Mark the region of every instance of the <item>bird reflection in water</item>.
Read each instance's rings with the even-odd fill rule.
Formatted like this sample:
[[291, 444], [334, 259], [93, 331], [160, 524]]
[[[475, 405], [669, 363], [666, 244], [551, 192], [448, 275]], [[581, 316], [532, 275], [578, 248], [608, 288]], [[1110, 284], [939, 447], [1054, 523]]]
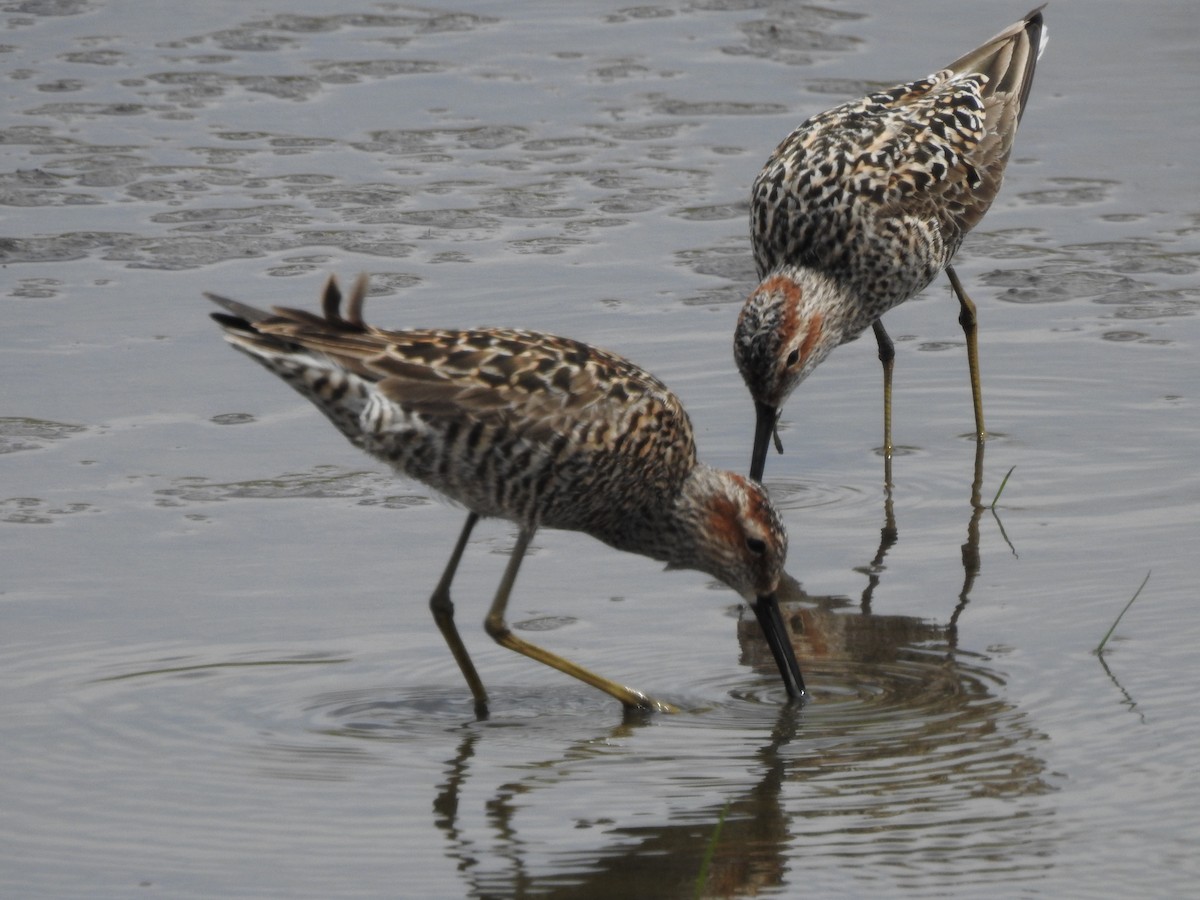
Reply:
[[[985, 444], [977, 441], [969, 502], [970, 512], [961, 551], [963, 581], [955, 603], [944, 623], [906, 615], [874, 615], [872, 600], [886, 570], [885, 558], [899, 537], [890, 478], [884, 480], [884, 519], [877, 548], [870, 562], [853, 570], [866, 576], [867, 582], [857, 602], [858, 616], [845, 612], [856, 604], [845, 596], [810, 596], [796, 579], [786, 575], [780, 587], [779, 602], [793, 634], [795, 649], [817, 667], [823, 663], [840, 667], [892, 663], [916, 645], [929, 642], [943, 644], [949, 654], [957, 649], [957, 621], [967, 606], [981, 567], [980, 524], [984, 511], [991, 511], [1005, 544], [1016, 554], [995, 509], [982, 502]], [[743, 616], [739, 623], [739, 636], [745, 659], [758, 669], [762, 661], [756, 627]]]
[[[815, 873], [842, 872], [855, 855], [886, 873], [888, 866], [996, 881], [1037, 877], [1037, 859], [1019, 850], [1035, 840], [1053, 845], [1052, 808], [1035, 799], [1054, 789], [1039, 747], [1047, 739], [1003, 693], [1005, 678], [986, 656], [958, 648], [956, 627], [979, 571], [982, 453], [980, 444], [963, 556], [963, 586], [945, 622], [871, 613], [871, 600], [898, 532], [889, 500], [878, 549], [867, 567], [868, 584], [857, 604], [845, 597], [808, 597], [794, 581], [789, 599], [805, 599], [805, 608], [790, 613], [798, 648], [811, 655], [817, 701], [806, 707], [778, 706], [737, 694], [696, 714], [672, 719], [632, 717], [500, 770], [488, 767], [487, 745], [505, 732], [466, 724], [453, 757], [445, 761], [432, 809], [467, 896], [611, 897], [616, 896], [743, 896], [805, 883]], [[774, 664], [754, 622], [738, 624], [745, 659], [767, 676]], [[853, 696], [824, 697], [826, 683], [852, 677], [867, 684]], [[542, 841], [550, 820], [574, 827], [569, 841]], [[477, 809], [463, 809], [464, 798], [482, 792], [487, 825], [480, 834]], [[493, 775], [496, 784], [467, 791], [470, 780]], [[570, 819], [571, 807], [590, 810], [587, 821]], [[710, 854], [706, 881], [699, 892], [695, 881]], [[758, 730], [765, 732], [757, 746], [746, 739]], [[544, 734], [528, 743], [544, 748]], [[631, 764], [641, 776], [629, 781]]]

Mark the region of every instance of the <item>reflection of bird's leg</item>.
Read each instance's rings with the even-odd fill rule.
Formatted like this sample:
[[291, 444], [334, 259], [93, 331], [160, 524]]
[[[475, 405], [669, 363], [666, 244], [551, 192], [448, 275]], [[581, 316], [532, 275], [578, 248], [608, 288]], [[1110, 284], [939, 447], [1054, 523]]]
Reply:
[[430, 607], [435, 620], [463, 674], [474, 696], [477, 716], [481, 719], [487, 718], [487, 694], [459, 634], [454, 622], [454, 607], [450, 597], [450, 586], [471, 532], [480, 517], [472, 512], [468, 516], [442, 576], [430, 599]]
[[522, 528], [485, 622], [485, 630], [499, 644], [567, 674], [596, 688], [617, 699], [628, 708], [646, 709], [664, 712], [678, 712], [677, 708], [670, 704], [655, 700], [638, 691], [605, 678], [568, 660], [515, 636], [505, 620], [505, 612], [520, 564], [534, 533], [534, 529]]
[[969, 601], [969, 594], [981, 569], [980, 540], [980, 518], [985, 508], [981, 501], [981, 492], [983, 475], [984, 441], [979, 441], [976, 446], [975, 465], [970, 497], [971, 513], [967, 528], [967, 540], [961, 547], [962, 560], [964, 579], [958, 602], [950, 618], [947, 631], [948, 637], [953, 647], [956, 637], [956, 625], [958, 617]]
[[474, 755], [474, 745], [478, 740], [480, 732], [476, 729], [464, 729], [459, 731], [462, 737], [453, 757], [444, 763], [444, 780], [436, 786], [437, 792], [433, 801], [434, 825], [444, 832], [448, 847], [445, 854], [457, 864], [459, 872], [468, 874], [478, 863], [470, 841], [465, 838], [459, 824], [458, 809], [464, 786], [470, 769], [469, 762]]
[[959, 322], [966, 336], [968, 360], [975, 419], [976, 437], [981, 441], [986, 438], [982, 404], [982, 395], [977, 337], [977, 314], [975, 304], [968, 296], [952, 266], [947, 266], [945, 270], [955, 294], [960, 304]]
[[894, 504], [889, 477], [885, 490], [885, 502], [884, 506], [885, 520], [880, 532], [880, 540], [875, 557], [862, 571], [868, 576], [868, 583], [862, 594], [860, 605], [861, 612], [866, 615], [870, 615], [873, 594], [881, 579], [879, 574], [884, 570], [884, 558], [898, 539], [898, 532], [894, 512]]
[[[883, 447], [885, 459], [890, 461], [893, 452], [892, 431], [892, 377], [895, 352], [893, 343], [883, 326], [881, 320], [877, 318], [872, 326], [878, 345], [878, 357], [883, 366], [884, 388], [884, 443]], [[887, 483], [891, 484], [889, 464], [887, 478]]]

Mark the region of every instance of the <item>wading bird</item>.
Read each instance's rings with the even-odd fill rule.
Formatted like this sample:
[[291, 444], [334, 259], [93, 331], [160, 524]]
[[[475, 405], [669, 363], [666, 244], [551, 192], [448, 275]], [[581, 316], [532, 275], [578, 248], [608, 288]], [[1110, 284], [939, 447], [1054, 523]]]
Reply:
[[343, 313], [341, 292], [332, 278], [325, 289], [322, 315], [282, 307], [267, 313], [228, 298], [206, 295], [228, 312], [213, 314], [229, 341], [311, 400], [353, 444], [467, 508], [468, 515], [429, 606], [470, 688], [480, 717], [486, 716], [488, 696], [454, 624], [450, 585], [471, 532], [480, 516], [514, 521], [520, 532], [484, 623], [487, 633], [500, 644], [594, 686], [629, 707], [672, 711], [674, 707], [596, 674], [514, 635], [504, 615], [522, 558], [539, 526], [585, 532], [616, 548], [712, 575], [744, 596], [755, 611], [791, 699], [804, 696], [804, 681], [775, 598], [786, 556], [787, 534], [763, 487], [736, 474], [697, 462], [692, 425], [678, 398], [657, 379], [621, 357], [564, 337], [507, 329], [385, 331], [365, 324], [361, 315], [368, 284], [364, 276], [355, 283]]
[[924, 289], [944, 268], [960, 306], [959, 322], [965, 332], [978, 440], [985, 439], [974, 306], [950, 264], [965, 235], [979, 222], [997, 195], [1046, 36], [1040, 8], [928, 78], [878, 91], [814, 116], [797, 127], [775, 150], [753, 184], [750, 221], [752, 242], [760, 283], [740, 312], [734, 339], [734, 358], [755, 402], [756, 420], [750, 475], [761, 480], [770, 439], [781, 452], [776, 426], [785, 399], [834, 348], [873, 327], [884, 372], [884, 454], [891, 459], [891, 396], [894, 347], [880, 320], [888, 310]]

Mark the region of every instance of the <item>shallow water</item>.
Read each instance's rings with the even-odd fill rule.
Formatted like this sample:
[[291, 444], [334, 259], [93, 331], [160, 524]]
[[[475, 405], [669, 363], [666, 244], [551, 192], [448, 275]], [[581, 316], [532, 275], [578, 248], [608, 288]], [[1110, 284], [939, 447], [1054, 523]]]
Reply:
[[[0, 184], [4, 328], [0, 341], [1, 743], [0, 887], [6, 896], [123, 896], [147, 886], [174, 896], [690, 896], [710, 845], [709, 894], [1179, 895], [1200, 877], [1193, 634], [1196, 564], [1200, 219], [1191, 156], [1200, 25], [1189, 2], [1051, 4], [1050, 36], [1004, 192], [955, 264], [979, 305], [985, 408], [993, 436], [977, 458], [957, 308], [944, 281], [887, 317], [897, 344], [894, 491], [882, 490], [879, 371], [870, 338], [837, 351], [790, 401], [767, 479], [791, 533], [789, 614], [814, 700], [800, 712], [784, 706], [769, 655], [728, 590], [571, 534], [540, 532], [509, 611], [525, 636], [683, 707], [683, 715], [625, 719], [610, 699], [492, 645], [478, 627], [514, 533], [501, 523], [480, 526], [455, 584], [460, 623], [495, 703], [490, 721], [475, 722], [464, 684], [424, 608], [463, 515], [359, 455], [295, 394], [228, 350], [206, 316], [203, 289], [264, 303], [314, 304], [326, 274], [372, 273], [368, 315], [381, 325], [513, 325], [569, 334], [628, 355], [670, 383], [689, 406], [705, 460], [742, 471], [748, 463], [753, 411], [730, 357], [733, 320], [753, 277], [745, 224], [748, 185], [772, 147], [800, 118], [877, 84], [924, 75], [1020, 16], [1023, 6], [947, 17], [941, 3], [908, 4], [902, 19], [856, 4], [592, 4], [586, 14], [540, 3], [405, 6], [311, 2], [174, 4], [36, 0], [6, 6]], [[1092, 651], [1149, 570], [1152, 576], [1100, 659]]]

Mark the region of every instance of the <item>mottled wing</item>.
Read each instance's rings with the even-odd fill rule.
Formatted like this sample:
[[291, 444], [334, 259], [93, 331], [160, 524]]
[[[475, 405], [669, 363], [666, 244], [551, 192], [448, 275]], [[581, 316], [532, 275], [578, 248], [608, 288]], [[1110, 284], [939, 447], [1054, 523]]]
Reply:
[[[216, 316], [228, 330], [235, 329], [236, 344], [283, 344], [293, 353], [316, 353], [374, 386], [378, 393], [406, 412], [468, 427], [475, 423], [503, 427], [506, 433], [543, 445], [557, 443], [564, 435], [584, 451], [590, 443], [642, 453], [633, 442], [612, 441], [613, 434], [629, 428], [690, 457], [678, 461], [686, 469], [694, 463], [694, 440], [690, 421], [677, 398], [658, 379], [621, 357], [568, 338], [509, 329], [387, 331], [367, 325], [361, 320], [362, 286], [356, 286], [345, 318], [339, 311], [340, 293], [331, 281], [322, 317], [299, 309], [277, 308], [269, 314], [224, 298], [211, 297], [237, 317]], [[329, 399], [296, 385], [324, 410]]]
[[[932, 246], [924, 232], [936, 223], [962, 233], [955, 221], [966, 212], [961, 201], [948, 214], [941, 206], [949, 195], [967, 200], [981, 185], [980, 174], [971, 160], [984, 134], [981, 78], [950, 78], [941, 74], [886, 90], [835, 108], [806, 121], [781, 144], [754, 183], [752, 198], [752, 238], [760, 277], [783, 263], [806, 265], [855, 283], [869, 276], [855, 267], [878, 256], [870, 252], [869, 241], [885, 230], [893, 242], [901, 229], [914, 232], [909, 242], [916, 253], [928, 253], [931, 272], [944, 264], [945, 243], [957, 249], [959, 234]], [[896, 261], [911, 267], [914, 259]]]
[[363, 362], [379, 379], [379, 388], [395, 402], [418, 413], [434, 416], [462, 416], [478, 420], [500, 421], [531, 440], [546, 444], [560, 435], [601, 443], [604, 430], [633, 426], [633, 418], [648, 417], [658, 422], [657, 433], [684, 434], [686, 446], [693, 446], [690, 422], [678, 399], [660, 381], [623, 358], [567, 338], [502, 328], [462, 331], [425, 330], [400, 332], [370, 331], [381, 343], [379, 351]]
[[751, 235], [760, 278], [782, 263], [807, 265], [877, 292], [893, 273], [860, 270], [865, 261], [887, 265], [887, 258], [869, 251], [872, 239], [886, 238], [887, 245], [905, 247], [902, 269], [931, 277], [950, 260], [966, 232], [975, 226], [996, 196], [1031, 80], [1041, 34], [1041, 15], [1037, 11], [943, 70], [923, 79], [889, 88], [814, 116], [795, 129], [776, 149], [752, 187]]

